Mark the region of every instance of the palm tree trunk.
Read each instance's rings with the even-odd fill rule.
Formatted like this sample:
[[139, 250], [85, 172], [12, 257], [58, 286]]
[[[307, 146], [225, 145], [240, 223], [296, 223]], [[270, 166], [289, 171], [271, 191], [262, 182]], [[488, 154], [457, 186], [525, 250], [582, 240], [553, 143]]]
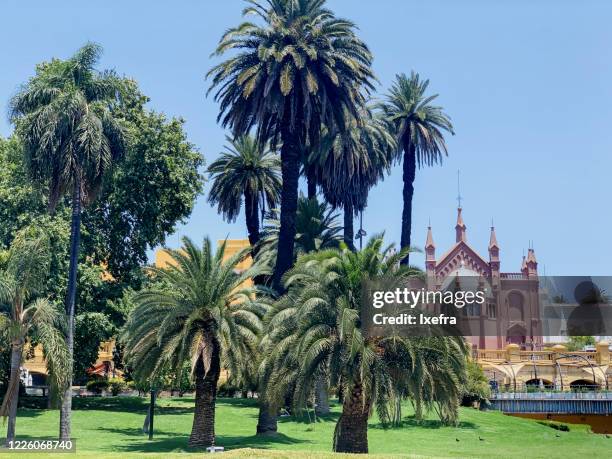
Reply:
[[22, 358], [23, 346], [23, 341], [18, 343], [13, 343], [12, 346], [9, 383], [5, 395], [0, 412], [4, 416], [8, 416], [7, 434], [5, 444], [8, 448], [9, 442], [15, 441], [15, 430], [19, 395], [20, 375], [20, 367]]
[[328, 387], [327, 381], [325, 377], [319, 377], [315, 383], [315, 413], [320, 416], [329, 414], [330, 412], [329, 398]]
[[70, 244], [70, 254], [69, 271], [66, 304], [66, 313], [68, 317], [68, 327], [66, 341], [70, 360], [69, 365], [69, 374], [67, 378], [67, 384], [62, 399], [60, 410], [60, 440], [69, 440], [71, 436], [72, 381], [73, 377], [74, 331], [74, 322], [77, 284], [77, 274], [80, 244], [80, 229], [82, 205], [81, 184], [81, 176], [77, 173], [73, 184], [71, 231]]
[[344, 204], [344, 241], [347, 245], [350, 250], [355, 251], [354, 240], [354, 212], [352, 204]]
[[[411, 143], [408, 150], [404, 151], [403, 166], [403, 205], [402, 220], [401, 243], [401, 248], [410, 247], [411, 241], [412, 202], [414, 191], [414, 184], [416, 169], [416, 161], [415, 148]], [[400, 263], [406, 265], [409, 263], [409, 255], [407, 255]]]
[[[273, 287], [279, 294], [285, 292], [282, 283], [282, 277], [290, 268], [293, 264], [294, 258], [294, 246], [296, 231], [295, 225], [298, 197], [298, 186], [300, 163], [300, 147], [297, 134], [286, 126], [283, 130], [282, 134], [281, 163], [282, 185], [281, 206], [280, 225], [278, 243], [277, 256], [273, 279]], [[297, 120], [295, 125], [299, 125], [301, 121]]]
[[259, 405], [259, 410], [257, 428], [257, 435], [273, 434], [277, 432], [277, 419], [276, 410], [267, 403], [260, 394]]
[[306, 177], [307, 181], [307, 189], [308, 199], [312, 199], [316, 198], [317, 192], [317, 183], [316, 178], [315, 171], [314, 167], [310, 166], [312, 167], [307, 167]]
[[334, 436], [334, 451], [346, 453], [368, 453], [367, 424], [369, 409], [369, 403], [364, 404], [362, 385], [356, 384], [353, 388], [351, 395], [344, 400], [342, 413], [336, 425]]
[[188, 443], [190, 447], [206, 447], [215, 445], [215, 410], [217, 385], [220, 373], [220, 365], [219, 344], [213, 339], [211, 344], [213, 348], [211, 358], [210, 368], [206, 373], [204, 364], [201, 358], [199, 359], [195, 369], [195, 410], [191, 434]]
[[259, 206], [257, 195], [253, 195], [247, 188], [244, 195], [245, 201], [245, 210], [246, 224], [248, 233], [248, 237], [252, 250], [255, 248], [260, 238]]

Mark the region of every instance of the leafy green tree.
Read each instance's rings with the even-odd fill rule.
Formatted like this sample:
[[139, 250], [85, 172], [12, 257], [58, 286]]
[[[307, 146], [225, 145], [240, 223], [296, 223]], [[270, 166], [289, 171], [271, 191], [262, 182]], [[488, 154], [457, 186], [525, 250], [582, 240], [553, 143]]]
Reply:
[[[112, 115], [109, 104], [119, 97], [119, 79], [111, 71], [99, 72], [94, 69], [101, 53], [101, 46], [89, 42], [71, 58], [65, 61], [55, 60], [38, 68], [36, 74], [10, 101], [10, 116], [23, 140], [26, 163], [32, 180], [48, 185], [49, 206], [52, 210], [69, 190], [71, 194], [72, 213], [70, 255], [66, 301], [66, 312], [68, 316], [67, 345], [71, 357], [74, 349], [74, 322], [82, 206], [93, 201], [101, 187], [104, 176], [116, 160], [122, 156], [125, 147], [123, 128]], [[62, 399], [60, 422], [60, 439], [70, 439], [72, 395], [70, 377]]]
[[567, 344], [567, 349], [570, 351], [581, 351], [587, 346], [593, 346], [597, 343], [595, 337], [591, 336], [569, 336]]
[[261, 147], [253, 137], [243, 136], [233, 140], [227, 138], [228, 144], [220, 157], [211, 164], [208, 170], [211, 175], [212, 185], [208, 199], [210, 203], [217, 206], [218, 212], [222, 214], [226, 220], [232, 222], [236, 220], [244, 200], [246, 224], [251, 247], [255, 248], [260, 238], [260, 208], [263, 220], [266, 202], [269, 210], [275, 208], [279, 200], [281, 188], [280, 169], [280, 160], [278, 156], [270, 151], [267, 146]]
[[[447, 149], [444, 137], [444, 131], [454, 134], [453, 127], [449, 118], [441, 107], [432, 105], [431, 102], [436, 99], [438, 95], [427, 96], [426, 92], [429, 85], [429, 80], [421, 80], [419, 74], [412, 72], [409, 78], [404, 74], [397, 75], [382, 108], [389, 122], [393, 125], [398, 149], [397, 155], [403, 164], [403, 201], [401, 243], [401, 248], [410, 247], [411, 240], [412, 205], [416, 167], [429, 166], [442, 162], [443, 156], [447, 154]], [[401, 262], [407, 265], [409, 255]]]
[[135, 296], [136, 308], [131, 312], [126, 328], [126, 352], [136, 380], [143, 380], [153, 377], [167, 365], [180, 371], [186, 359], [190, 360], [192, 374], [195, 380], [195, 408], [193, 424], [189, 442], [189, 446], [209, 446], [214, 444], [215, 401], [218, 381], [222, 367], [227, 369], [233, 375], [240, 375], [243, 367], [255, 353], [262, 325], [261, 316], [265, 311], [264, 306], [254, 300], [255, 289], [246, 285], [248, 280], [263, 272], [257, 265], [242, 272], [237, 272], [237, 265], [250, 253], [248, 248], [225, 259], [226, 244], [222, 244], [215, 253], [210, 240], [206, 238], [202, 247], [197, 247], [189, 238], [184, 238], [182, 249], [169, 251], [172, 261], [168, 267], [163, 269], [153, 268], [152, 272], [169, 288], [156, 288], [144, 290]]
[[368, 192], [389, 170], [396, 147], [394, 139], [385, 120], [368, 108], [362, 108], [358, 119], [347, 114], [347, 129], [341, 132], [329, 133], [311, 155], [310, 161], [314, 167], [316, 180], [321, 186], [325, 199], [335, 208], [344, 208], [344, 241], [350, 249], [354, 249], [354, 241], [353, 220], [356, 213], [364, 210], [367, 204]]
[[69, 377], [69, 356], [62, 330], [64, 323], [64, 317], [50, 302], [37, 295], [44, 287], [50, 263], [48, 239], [45, 234], [34, 228], [28, 228], [18, 234], [8, 252], [5, 265], [0, 272], [0, 300], [8, 306], [7, 311], [0, 315], [0, 333], [4, 339], [10, 343], [11, 349], [10, 377], [0, 410], [0, 416], [8, 417], [8, 423], [6, 440], [7, 444], [15, 439], [15, 434], [21, 366], [26, 341], [34, 337], [43, 348], [52, 384], [62, 386]]
[[183, 120], [179, 118], [168, 119], [165, 115], [146, 108], [149, 98], [142, 94], [134, 80], [122, 79], [120, 89], [121, 97], [111, 104], [112, 115], [121, 121], [126, 133], [126, 143], [124, 159], [107, 176], [99, 198], [83, 214], [84, 252], [98, 264], [102, 264], [116, 281], [138, 289], [142, 280], [139, 268], [147, 262], [147, 251], [165, 243], [167, 235], [175, 231], [177, 223], [185, 221], [192, 211], [197, 197], [202, 191], [204, 178], [199, 169], [204, 165], [203, 155], [187, 140]]
[[235, 136], [243, 135], [256, 125], [258, 142], [271, 141], [272, 147], [281, 144], [281, 161], [282, 183], [279, 242], [273, 280], [274, 288], [282, 292], [282, 276], [291, 267], [294, 258], [295, 224], [298, 196], [298, 180], [304, 152], [309, 145], [317, 145], [322, 125], [345, 130], [345, 116], [347, 112], [356, 116], [364, 100], [363, 92], [372, 87], [371, 53], [365, 44], [357, 38], [352, 21], [338, 18], [325, 5], [325, 0], [268, 0], [264, 2], [250, 0], [242, 14], [253, 14], [261, 23], [245, 22], [227, 31], [221, 39], [215, 54], [219, 56], [229, 51], [237, 50], [236, 54], [211, 69], [207, 75], [213, 79], [209, 91], [216, 90], [214, 99], [220, 102], [219, 120], [224, 127], [229, 127]]
[[[375, 408], [383, 424], [392, 421], [399, 400], [409, 395], [407, 385], [415, 355], [422, 363], [433, 362], [425, 367], [433, 380], [456, 380], [458, 386], [464, 367], [467, 350], [462, 338], [447, 338], [438, 342], [438, 347], [447, 346], [448, 350], [442, 353], [432, 351], [433, 347], [422, 342], [395, 336], [375, 338], [368, 337], [362, 332], [360, 314], [364, 282], [381, 277], [396, 285], [403, 285], [417, 273], [413, 268], [398, 265], [406, 251], [392, 254], [392, 246], [383, 249], [382, 237], [374, 237], [361, 252], [334, 249], [306, 254], [298, 259], [295, 266], [285, 277], [287, 293], [275, 303], [269, 315], [266, 335], [267, 357], [261, 369], [268, 382], [267, 397], [278, 402], [289, 391], [293, 392], [294, 405], [299, 409], [305, 406], [311, 395], [315, 383], [320, 376], [328, 373], [332, 384], [342, 382], [343, 392], [342, 413], [337, 423], [334, 436], [334, 451], [341, 452], [366, 453], [368, 449], [367, 434], [367, 419]], [[443, 394], [442, 388], [437, 388], [436, 397]], [[451, 366], [456, 374], [446, 375]]]
[[[147, 250], [164, 242], [167, 235], [173, 231], [177, 222], [182, 221], [191, 213], [197, 195], [201, 192], [203, 181], [199, 169], [203, 163], [202, 157], [186, 139], [181, 119], [170, 119], [146, 108], [149, 99], [141, 93], [133, 80], [121, 79], [121, 98], [111, 104], [112, 115], [121, 120], [127, 135], [125, 156], [105, 178], [99, 199], [83, 210], [81, 248], [79, 264], [75, 324], [75, 381], [86, 377], [85, 370], [95, 362], [99, 346], [91, 335], [111, 337], [124, 323], [132, 304], [124, 299], [124, 290], [139, 289], [147, 280], [139, 268], [147, 261]], [[32, 183], [27, 173], [21, 140], [16, 135], [0, 140], [0, 247], [8, 247], [19, 230], [27, 225], [42, 227], [49, 234], [51, 263], [47, 284], [42, 295], [57, 303], [64, 301], [66, 294], [71, 214], [68, 199], [61, 200], [52, 216], [47, 214], [47, 197], [41, 188]], [[95, 333], [91, 334], [79, 330], [79, 325], [89, 321], [84, 315], [92, 313], [104, 314], [96, 322]]]
[[472, 360], [468, 360], [466, 380], [462, 389], [462, 406], [471, 406], [475, 402], [486, 402], [490, 396], [491, 390], [488, 380], [481, 366], [476, 362]]

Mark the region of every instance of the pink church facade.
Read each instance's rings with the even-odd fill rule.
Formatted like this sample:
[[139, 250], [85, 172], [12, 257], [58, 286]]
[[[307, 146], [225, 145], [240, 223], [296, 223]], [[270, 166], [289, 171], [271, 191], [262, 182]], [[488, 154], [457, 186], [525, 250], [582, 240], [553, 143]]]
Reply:
[[461, 206], [457, 210], [456, 237], [455, 244], [438, 257], [431, 226], [428, 228], [425, 246], [425, 264], [428, 290], [443, 290], [452, 279], [473, 279], [487, 292], [485, 304], [474, 305], [466, 312], [470, 318], [470, 328], [475, 334], [467, 338], [474, 348], [483, 349], [503, 349], [508, 343], [515, 343], [526, 349], [541, 349], [543, 342], [541, 327], [538, 283], [538, 264], [534, 251], [531, 247], [524, 258], [519, 272], [501, 272], [500, 246], [493, 225], [491, 230], [487, 257], [482, 257], [467, 241], [467, 227], [464, 223]]

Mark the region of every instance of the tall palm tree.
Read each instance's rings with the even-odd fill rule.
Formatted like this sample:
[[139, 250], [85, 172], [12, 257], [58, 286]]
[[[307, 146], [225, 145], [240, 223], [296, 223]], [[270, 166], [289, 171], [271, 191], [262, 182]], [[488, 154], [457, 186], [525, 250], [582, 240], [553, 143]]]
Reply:
[[279, 200], [281, 188], [280, 169], [280, 158], [269, 150], [267, 145], [261, 147], [252, 136], [243, 136], [232, 140], [227, 138], [228, 144], [220, 157], [211, 164], [208, 170], [212, 179], [212, 186], [208, 199], [211, 204], [216, 204], [219, 213], [223, 215], [226, 220], [233, 222], [237, 218], [244, 199], [246, 223], [250, 245], [254, 250], [260, 238], [260, 210], [263, 218], [266, 203], [269, 209], [276, 207]]
[[411, 375], [411, 361], [421, 362], [433, 380], [441, 379], [455, 381], [459, 388], [467, 350], [462, 338], [443, 338], [452, 341], [458, 365], [451, 377], [443, 378], [451, 366], [444, 360], [448, 354], [433, 360], [423, 353], [433, 348], [417, 341], [396, 336], [374, 338], [366, 336], [361, 329], [360, 311], [365, 282], [381, 277], [396, 286], [407, 285], [408, 280], [417, 273], [414, 268], [398, 264], [407, 250], [392, 254], [392, 246], [383, 249], [382, 237], [373, 237], [361, 252], [333, 249], [301, 256], [285, 277], [287, 293], [276, 302], [269, 313], [265, 342], [268, 347], [264, 373], [268, 380], [268, 397], [273, 400], [283, 397], [286, 392], [293, 390], [295, 408], [304, 407], [318, 378], [323, 374], [328, 373], [333, 384], [342, 381], [343, 391], [342, 413], [337, 423], [334, 436], [334, 450], [338, 452], [366, 453], [368, 449], [367, 434], [367, 421], [374, 408], [383, 422], [389, 422], [396, 418], [394, 411], [402, 398], [412, 394], [406, 388]]
[[[103, 178], [114, 162], [124, 153], [124, 131], [110, 111], [110, 103], [119, 97], [121, 81], [112, 71], [99, 72], [94, 69], [102, 50], [98, 44], [88, 43], [77, 51], [75, 55], [66, 61], [54, 60], [39, 67], [37, 73], [10, 101], [10, 116], [23, 140], [25, 158], [31, 178], [36, 181], [48, 186], [49, 207], [52, 211], [67, 192], [71, 192], [72, 214], [68, 284], [65, 306], [68, 317], [67, 345], [72, 358], [74, 345], [74, 322], [82, 206], [90, 203], [101, 188]], [[71, 376], [63, 394], [60, 418], [60, 439], [70, 439], [72, 397]]]
[[216, 56], [231, 50], [238, 50], [236, 54], [211, 69], [207, 75], [213, 79], [210, 91], [216, 88], [215, 99], [221, 103], [218, 118], [222, 125], [231, 128], [235, 135], [243, 135], [256, 125], [259, 142], [271, 141], [273, 146], [281, 144], [282, 187], [279, 244], [273, 279], [274, 288], [282, 292], [282, 275], [292, 266], [294, 254], [295, 218], [298, 196], [298, 182], [302, 157], [309, 145], [317, 145], [322, 125], [344, 130], [345, 112], [357, 115], [357, 108], [363, 104], [363, 91], [372, 88], [371, 53], [365, 44], [356, 37], [353, 22], [336, 17], [325, 5], [326, 0], [247, 0], [248, 5], [242, 13], [255, 15], [262, 23], [245, 22], [224, 34], [216, 50]]
[[37, 296], [44, 286], [50, 263], [48, 238], [42, 234], [35, 234], [36, 230], [28, 228], [18, 234], [8, 252], [6, 264], [0, 272], [0, 301], [7, 309], [0, 314], [0, 335], [11, 345], [11, 358], [9, 383], [0, 410], [0, 416], [8, 417], [6, 443], [14, 441], [19, 392], [20, 372], [25, 342], [34, 335], [43, 348], [52, 384], [56, 387], [61, 387], [69, 377], [69, 357], [62, 331], [63, 317], [52, 304], [45, 299]]
[[[447, 149], [444, 137], [444, 132], [454, 133], [450, 119], [442, 107], [431, 105], [431, 102], [437, 98], [437, 94], [429, 96], [425, 94], [429, 84], [429, 80], [421, 80], [418, 73], [412, 72], [409, 78], [404, 74], [397, 75], [382, 108], [388, 120], [394, 127], [398, 149], [397, 156], [403, 163], [403, 201], [401, 243], [401, 248], [409, 247], [411, 243], [412, 202], [413, 198], [416, 167], [429, 166], [442, 162], [443, 156], [447, 154]], [[408, 254], [402, 263], [408, 264]]]
[[257, 351], [262, 316], [266, 308], [254, 299], [255, 289], [246, 285], [247, 280], [263, 272], [257, 265], [239, 273], [237, 266], [250, 253], [248, 248], [226, 258], [225, 242], [214, 253], [210, 239], [206, 238], [200, 249], [189, 238], [183, 238], [183, 247], [179, 250], [169, 250], [171, 261], [167, 269], [152, 268], [152, 272], [165, 287], [155, 287], [141, 292], [135, 296], [136, 307], [129, 316], [125, 331], [126, 353], [129, 362], [133, 363], [136, 377], [142, 379], [156, 376], [159, 371], [167, 365], [180, 371], [185, 360], [190, 360], [192, 374], [195, 381], [195, 409], [192, 429], [189, 441], [190, 446], [214, 446], [215, 438], [214, 422], [217, 385], [222, 368], [227, 369], [232, 376], [238, 379]]
[[325, 198], [335, 208], [343, 207], [344, 211], [344, 240], [348, 247], [354, 250], [354, 239], [353, 220], [356, 213], [364, 210], [367, 203], [368, 192], [389, 170], [396, 147], [395, 141], [384, 119], [367, 107], [360, 109], [359, 119], [347, 115], [347, 131], [328, 134], [312, 154], [310, 161], [314, 166], [316, 181], [320, 184]]

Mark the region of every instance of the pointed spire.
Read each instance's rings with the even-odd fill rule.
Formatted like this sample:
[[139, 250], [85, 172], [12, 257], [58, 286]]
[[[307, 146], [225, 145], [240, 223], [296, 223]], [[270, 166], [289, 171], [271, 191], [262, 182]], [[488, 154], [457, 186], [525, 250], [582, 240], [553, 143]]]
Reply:
[[429, 224], [428, 228], [426, 241], [425, 248], [435, 248], [435, 245], [433, 239], [431, 226]]
[[533, 248], [528, 249], [527, 262], [528, 264], [530, 262], [537, 263], [536, 257], [535, 256], [535, 252]]
[[525, 255], [523, 254], [522, 258], [521, 271], [523, 271], [527, 269], [527, 264]]
[[494, 226], [491, 226], [491, 232], [490, 236], [489, 249], [495, 248], [499, 248], [499, 246], [497, 240]]
[[465, 243], [466, 239], [466, 226], [463, 220], [462, 213], [462, 208], [458, 206], [457, 213], [457, 223], [455, 228], [456, 230], [456, 242], [464, 241]]

